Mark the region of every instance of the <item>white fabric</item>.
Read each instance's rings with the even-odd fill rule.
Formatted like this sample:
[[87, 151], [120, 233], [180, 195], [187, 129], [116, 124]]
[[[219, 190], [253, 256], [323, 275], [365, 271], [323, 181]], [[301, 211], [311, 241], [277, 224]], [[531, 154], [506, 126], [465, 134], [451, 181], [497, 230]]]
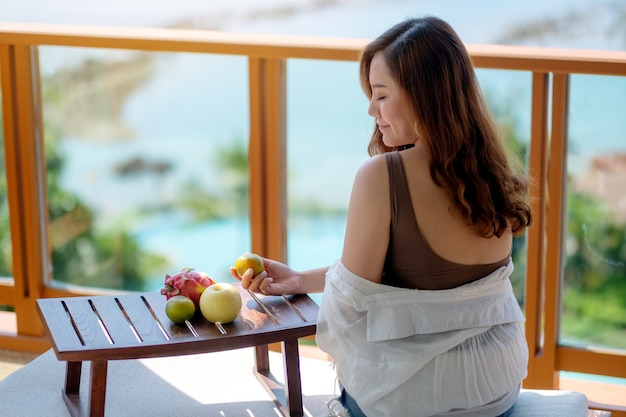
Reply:
[[587, 417], [589, 413], [587, 397], [583, 394], [578, 392], [553, 390], [522, 390], [515, 404], [510, 417], [535, 417], [539, 416], [546, 417]]
[[519, 384], [526, 375], [528, 355], [523, 328], [524, 317], [514, 296], [509, 278], [513, 268], [512, 262], [480, 280], [454, 289], [433, 291], [410, 290], [373, 283], [351, 272], [338, 260], [328, 271], [317, 325], [317, 341], [321, 349], [332, 356], [336, 364], [339, 379], [348, 392], [355, 398], [366, 415], [381, 417], [413, 416], [420, 417], [439, 415], [488, 416], [501, 414], [513, 405], [519, 391]]

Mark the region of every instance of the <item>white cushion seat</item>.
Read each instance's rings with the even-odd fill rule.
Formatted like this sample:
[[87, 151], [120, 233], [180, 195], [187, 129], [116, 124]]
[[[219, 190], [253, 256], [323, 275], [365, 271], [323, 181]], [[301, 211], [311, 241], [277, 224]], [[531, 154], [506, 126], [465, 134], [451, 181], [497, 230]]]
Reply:
[[510, 417], [587, 417], [589, 412], [587, 398], [584, 394], [578, 392], [555, 390], [534, 390], [522, 389], [518, 398], [512, 410]]

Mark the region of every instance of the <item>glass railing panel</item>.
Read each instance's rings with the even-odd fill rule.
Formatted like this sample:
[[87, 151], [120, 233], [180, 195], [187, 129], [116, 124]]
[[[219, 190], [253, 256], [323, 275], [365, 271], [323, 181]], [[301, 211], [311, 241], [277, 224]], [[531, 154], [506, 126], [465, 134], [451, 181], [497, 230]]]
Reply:
[[45, 152], [46, 157], [52, 275], [53, 282], [95, 287], [130, 290], [159, 290], [167, 273], [172, 274], [186, 266], [205, 271], [216, 280], [229, 279], [228, 269], [238, 255], [250, 246], [247, 192], [248, 87], [247, 60], [241, 57], [211, 55], [46, 47], [41, 52], [42, 93], [44, 98]]
[[359, 85], [358, 64], [354, 62], [342, 62], [299, 60], [288, 60], [287, 69], [287, 169], [288, 221], [288, 261], [295, 269], [306, 269], [328, 265], [341, 257], [347, 210], [352, 185], [358, 166], [368, 158], [367, 147], [374, 123], [367, 113], [368, 102]]
[[626, 104], [626, 77], [583, 75], [572, 75], [570, 82], [570, 103], [568, 133], [565, 245], [564, 285], [562, 297], [562, 317], [560, 331], [560, 343], [578, 346], [592, 346], [626, 350], [626, 120], [623, 115]]
[[622, 378], [610, 377], [599, 375], [582, 373], [578, 373], [567, 371], [561, 371], [560, 374], [562, 378], [573, 379], [610, 384], [621, 385], [626, 385], [626, 379]]
[[[13, 278], [12, 244], [9, 218], [8, 197], [5, 156], [4, 130], [3, 119], [3, 112], [0, 110], [0, 286], [10, 286], [14, 285]], [[0, 311], [12, 311], [13, 307], [0, 304]], [[2, 91], [0, 91], [0, 104], [2, 97]]]
[[[4, 132], [3, 123], [3, 112], [0, 112], [0, 277], [7, 277], [12, 275], [11, 259], [11, 242], [9, 216], [8, 201], [8, 197], [5, 156]], [[1, 98], [1, 90], [0, 92], [0, 100]]]

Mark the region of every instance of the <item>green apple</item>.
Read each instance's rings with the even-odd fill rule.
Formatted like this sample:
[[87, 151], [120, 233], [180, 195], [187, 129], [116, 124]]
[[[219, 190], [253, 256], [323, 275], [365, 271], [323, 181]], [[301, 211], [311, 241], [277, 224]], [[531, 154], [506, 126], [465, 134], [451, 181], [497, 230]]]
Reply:
[[185, 296], [181, 295], [177, 295], [172, 297], [166, 302], [165, 309], [166, 314], [171, 321], [175, 323], [182, 323], [190, 319], [194, 316], [196, 309], [194, 302], [189, 298]]
[[241, 297], [238, 290], [234, 285], [227, 283], [215, 283], [205, 289], [200, 298], [199, 305], [202, 315], [209, 321], [215, 323], [229, 323], [235, 320], [241, 311], [242, 305]]

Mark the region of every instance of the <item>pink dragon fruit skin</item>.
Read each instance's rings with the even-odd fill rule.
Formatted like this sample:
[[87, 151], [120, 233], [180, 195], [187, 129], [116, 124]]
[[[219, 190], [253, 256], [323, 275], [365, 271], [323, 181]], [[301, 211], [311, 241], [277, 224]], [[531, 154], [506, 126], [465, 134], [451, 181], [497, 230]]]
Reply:
[[161, 289], [161, 294], [166, 296], [167, 300], [176, 295], [182, 295], [191, 299], [197, 307], [198, 307], [201, 294], [206, 288], [215, 283], [205, 272], [193, 270], [195, 269], [186, 267], [181, 269], [181, 271], [172, 276], [166, 275], [164, 284], [164, 288]]

